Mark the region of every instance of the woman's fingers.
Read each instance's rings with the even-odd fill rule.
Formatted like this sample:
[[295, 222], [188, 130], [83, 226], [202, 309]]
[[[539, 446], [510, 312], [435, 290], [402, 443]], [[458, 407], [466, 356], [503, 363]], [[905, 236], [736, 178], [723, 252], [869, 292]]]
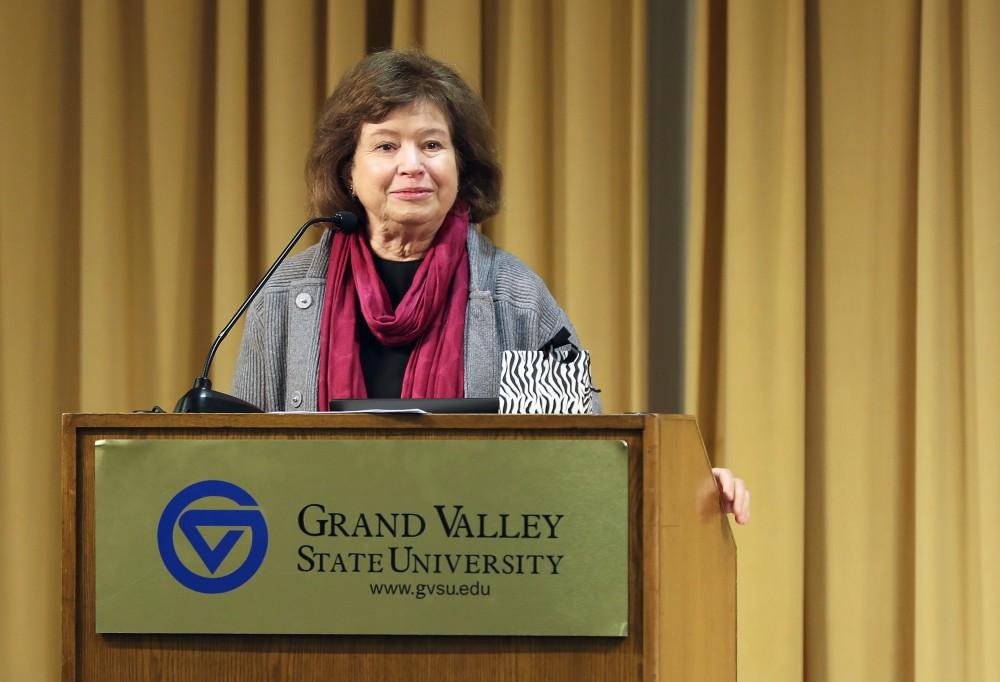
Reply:
[[733, 512], [738, 516], [741, 512], [743, 507], [746, 488], [743, 480], [735, 477], [734, 482], [733, 507]]
[[750, 491], [744, 488], [739, 509], [734, 509], [734, 517], [737, 523], [741, 525], [746, 524], [750, 518]]
[[715, 476], [718, 485], [725, 501], [731, 504], [734, 499], [735, 486], [733, 474], [728, 469], [722, 468], [713, 468], [712, 471]]
[[711, 470], [715, 477], [721, 494], [723, 511], [727, 513], [733, 513], [736, 522], [742, 525], [748, 522], [750, 515], [750, 494], [746, 487], [745, 482], [741, 479], [734, 477], [731, 471], [724, 468], [718, 467]]

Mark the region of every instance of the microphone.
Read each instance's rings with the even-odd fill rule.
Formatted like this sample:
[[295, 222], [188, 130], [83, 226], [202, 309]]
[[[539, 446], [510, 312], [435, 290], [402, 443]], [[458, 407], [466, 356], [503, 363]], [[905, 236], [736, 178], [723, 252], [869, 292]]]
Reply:
[[305, 222], [271, 266], [244, 302], [216, 338], [209, 352], [201, 375], [195, 379], [193, 387], [178, 402], [174, 411], [178, 413], [259, 413], [264, 411], [255, 405], [228, 394], [212, 390], [212, 384], [208, 376], [211, 365], [218, 348], [233, 327], [304, 234], [309, 227], [318, 223], [329, 223], [343, 233], [353, 233], [358, 227], [357, 215], [347, 211], [340, 211], [330, 217], [315, 217]]

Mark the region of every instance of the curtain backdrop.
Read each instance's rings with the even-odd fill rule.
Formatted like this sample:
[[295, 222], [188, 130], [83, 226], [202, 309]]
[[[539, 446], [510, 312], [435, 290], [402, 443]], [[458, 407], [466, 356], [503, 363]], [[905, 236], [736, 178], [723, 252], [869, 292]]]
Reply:
[[[343, 71], [371, 49], [416, 45], [455, 65], [482, 93], [495, 123], [505, 175], [505, 210], [486, 230], [543, 276], [592, 351], [596, 378], [608, 411], [643, 409], [645, 400], [644, 3], [640, 1], [428, 0], [367, 1], [42, 0], [0, 3], [0, 416], [0, 680], [55, 680], [59, 670], [59, 413], [117, 411], [172, 405], [199, 372], [210, 341], [306, 215], [303, 169], [315, 114]], [[213, 376], [220, 389], [229, 387], [240, 328], [215, 360]]]
[[[992, 0], [770, 0], [762, 2], [707, 0], [697, 10], [688, 255], [687, 407], [698, 415], [713, 459], [739, 470], [754, 490], [754, 523], [736, 532], [740, 550], [739, 670], [745, 680], [988, 680], [999, 667], [1000, 590], [993, 578], [1000, 556], [1000, 511], [990, 495], [1000, 484], [1000, 362], [994, 348], [1000, 335], [1000, 80], [1000, 7]], [[316, 110], [344, 68], [375, 46], [418, 44], [457, 66], [482, 92], [496, 124], [505, 172], [505, 211], [487, 230], [544, 276], [594, 352], [595, 372], [610, 411], [645, 407], [645, 261], [643, 3], [496, 1], [213, 2], [40, 0], [0, 3], [0, 610], [0, 679], [57, 679], [59, 660], [58, 413], [170, 406], [197, 374], [211, 338], [305, 214], [302, 168]], [[221, 351], [213, 376], [225, 388], [234, 363], [235, 339]]]
[[992, 680], [1000, 667], [1000, 588], [995, 578], [1000, 560], [1000, 509], [993, 499], [1000, 488], [1000, 214], [1000, 78], [1000, 5], [994, 0], [778, 0], [763, 2], [714, 0], [698, 5], [688, 282], [687, 407], [697, 414], [714, 459], [737, 470], [752, 483], [754, 518], [749, 528], [739, 530], [739, 670], [744, 680]]

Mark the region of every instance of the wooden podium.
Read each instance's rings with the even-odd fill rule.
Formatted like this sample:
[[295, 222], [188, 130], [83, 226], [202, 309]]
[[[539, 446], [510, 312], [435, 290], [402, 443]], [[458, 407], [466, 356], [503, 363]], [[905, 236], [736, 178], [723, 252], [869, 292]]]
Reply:
[[[63, 417], [62, 634], [62, 680], [213, 680], [347, 680], [361, 682], [384, 680], [472, 681], [699, 680], [736, 680], [736, 552], [727, 518], [720, 511], [718, 494], [697, 424], [692, 417], [651, 415], [561, 416], [433, 415], [292, 415], [71, 414]], [[579, 637], [230, 635], [98, 635], [95, 630], [95, 441], [106, 438], [154, 439], [596, 439], [626, 441], [629, 446], [629, 635], [624, 638]]]

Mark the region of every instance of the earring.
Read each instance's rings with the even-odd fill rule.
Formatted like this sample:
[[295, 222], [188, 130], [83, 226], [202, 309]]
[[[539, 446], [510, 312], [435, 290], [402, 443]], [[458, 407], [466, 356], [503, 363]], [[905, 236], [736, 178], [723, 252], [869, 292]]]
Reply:
[[349, 182], [348, 188], [352, 198], [357, 198], [353, 185], [353, 183]]

